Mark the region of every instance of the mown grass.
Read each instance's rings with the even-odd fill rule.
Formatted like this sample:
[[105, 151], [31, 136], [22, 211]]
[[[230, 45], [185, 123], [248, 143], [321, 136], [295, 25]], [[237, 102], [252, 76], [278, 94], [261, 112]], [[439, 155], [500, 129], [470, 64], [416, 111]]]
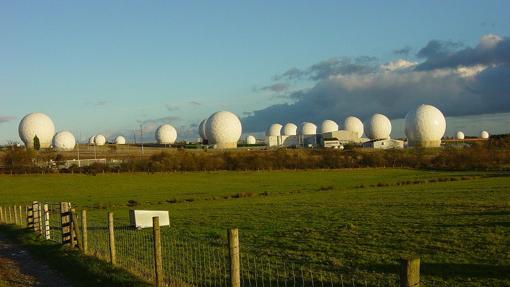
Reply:
[[263, 256], [279, 256], [290, 262], [333, 266], [344, 273], [372, 279], [393, 274], [398, 270], [398, 258], [416, 254], [422, 258], [422, 273], [427, 280], [437, 282], [436, 286], [510, 286], [510, 177], [506, 173], [492, 174], [481, 172], [439, 172], [396, 169], [355, 169], [339, 170], [185, 173], [153, 174], [115, 174], [92, 176], [77, 175], [11, 176], [0, 176], [0, 201], [4, 204], [35, 200], [72, 201], [76, 206], [88, 208], [91, 220], [106, 220], [106, 210], [113, 210], [120, 221], [127, 221], [127, 210], [131, 208], [170, 210], [173, 228], [194, 237], [225, 238], [227, 228], [238, 227], [241, 233], [241, 250]]

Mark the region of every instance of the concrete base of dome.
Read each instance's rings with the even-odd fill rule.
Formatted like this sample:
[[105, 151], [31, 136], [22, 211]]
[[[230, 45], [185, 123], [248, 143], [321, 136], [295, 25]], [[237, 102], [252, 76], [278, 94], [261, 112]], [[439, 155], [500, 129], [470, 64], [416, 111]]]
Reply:
[[418, 147], [427, 148], [440, 147], [441, 145], [441, 140], [436, 140], [438, 141], [409, 141], [408, 144], [409, 147]]
[[215, 143], [213, 146], [213, 148], [218, 149], [233, 149], [237, 148], [237, 142], [232, 142], [234, 143]]

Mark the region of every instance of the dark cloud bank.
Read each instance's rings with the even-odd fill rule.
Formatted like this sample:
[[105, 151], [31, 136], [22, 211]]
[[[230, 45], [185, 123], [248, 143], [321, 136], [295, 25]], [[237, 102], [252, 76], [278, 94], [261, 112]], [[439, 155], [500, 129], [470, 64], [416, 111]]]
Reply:
[[[377, 112], [385, 114], [391, 118], [402, 118], [412, 107], [424, 103], [435, 105], [447, 116], [459, 116], [506, 112], [510, 112], [510, 39], [492, 35], [482, 36], [479, 44], [474, 47], [466, 47], [461, 43], [446, 41], [431, 41], [416, 53], [416, 57], [420, 62], [416, 63], [400, 60], [381, 66], [374, 57], [363, 57], [354, 59], [342, 58], [334, 58], [313, 65], [305, 69], [292, 68], [280, 75], [275, 76], [273, 80], [283, 83], [299, 80], [305, 80], [314, 82], [313, 88], [295, 91], [287, 95], [288, 103], [273, 105], [261, 110], [253, 111], [252, 114], [242, 119], [244, 131], [261, 131], [274, 122], [284, 123], [310, 121], [318, 123], [326, 118], [341, 121], [347, 116], [354, 115], [364, 119]], [[399, 52], [403, 54], [411, 52], [410, 48]]]

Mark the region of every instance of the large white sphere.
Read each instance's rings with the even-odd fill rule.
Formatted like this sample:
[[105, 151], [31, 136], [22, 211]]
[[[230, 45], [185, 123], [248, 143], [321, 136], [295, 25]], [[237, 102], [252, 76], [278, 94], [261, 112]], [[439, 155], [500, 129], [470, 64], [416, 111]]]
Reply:
[[256, 144], [256, 139], [253, 135], [249, 135], [248, 137], [247, 135], [246, 142], [247, 144], [252, 145]]
[[95, 136], [91, 136], [89, 139], [89, 141], [88, 141], [90, 145], [94, 145], [95, 143]]
[[299, 134], [302, 135], [315, 135], [317, 131], [317, 126], [314, 124], [309, 122], [306, 122], [302, 123], [299, 130]]
[[345, 130], [357, 133], [358, 138], [361, 138], [364, 132], [364, 127], [362, 122], [359, 118], [351, 116], [348, 116], [344, 121], [344, 128]]
[[440, 146], [442, 138], [446, 129], [446, 121], [444, 116], [440, 110], [433, 106], [429, 105], [421, 105], [410, 111], [405, 118], [405, 132], [410, 146], [435, 147]]
[[373, 140], [378, 139], [387, 139], [389, 138], [391, 133], [392, 127], [390, 120], [384, 115], [376, 113], [369, 119], [367, 127], [368, 131], [368, 137]]
[[277, 123], [270, 125], [266, 132], [266, 136], [280, 136], [281, 134], [281, 130], [283, 126], [281, 124]]
[[292, 123], [286, 123], [281, 132], [282, 135], [287, 136], [297, 135], [297, 129], [298, 129], [297, 125], [296, 125]]
[[174, 144], [177, 138], [177, 133], [176, 129], [172, 126], [168, 124], [164, 124], [160, 126], [156, 129], [155, 136], [156, 141], [160, 144]]
[[207, 119], [205, 119], [201, 121], [199, 125], [199, 134], [202, 139], [203, 140], [207, 140], [206, 131], [205, 131]]
[[34, 139], [36, 135], [39, 140], [40, 148], [48, 148], [51, 146], [53, 137], [55, 134], [55, 127], [53, 121], [46, 115], [42, 113], [30, 113], [24, 117], [21, 121], [19, 125], [19, 135], [21, 139], [25, 144], [26, 148], [34, 148]]
[[117, 136], [115, 139], [114, 143], [118, 145], [122, 145], [126, 144], [126, 139], [122, 136]]
[[480, 136], [480, 138], [484, 139], [488, 139], [489, 138], [489, 134], [488, 132], [484, 130], [485, 131], [481, 131]]
[[76, 140], [73, 134], [67, 131], [61, 131], [56, 134], [53, 139], [53, 148], [60, 151], [69, 151], [73, 150], [76, 144]]
[[455, 138], [459, 140], [463, 140], [465, 137], [464, 133], [461, 131], [457, 131]]
[[206, 126], [206, 134], [209, 144], [215, 145], [219, 148], [233, 148], [237, 147], [237, 143], [241, 135], [242, 131], [242, 126], [240, 121], [238, 117], [234, 114], [230, 112], [226, 111], [220, 111], [213, 114], [207, 119]]
[[339, 125], [335, 122], [331, 120], [324, 120], [321, 124], [320, 131], [318, 132], [322, 133], [320, 134], [329, 132], [338, 131], [339, 129]]
[[106, 141], [106, 137], [100, 134], [94, 137], [94, 144], [98, 146], [102, 146], [105, 145]]

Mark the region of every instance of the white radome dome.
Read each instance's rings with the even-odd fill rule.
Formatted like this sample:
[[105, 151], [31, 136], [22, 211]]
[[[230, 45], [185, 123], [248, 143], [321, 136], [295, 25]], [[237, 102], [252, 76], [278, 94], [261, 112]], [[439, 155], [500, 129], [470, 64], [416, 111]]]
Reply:
[[115, 144], [119, 145], [123, 145], [126, 144], [126, 139], [122, 136], [117, 136], [114, 141], [115, 143]]
[[463, 140], [465, 138], [465, 134], [461, 131], [457, 131], [455, 138], [459, 140]]
[[155, 134], [155, 138], [158, 144], [174, 144], [177, 138], [177, 133], [176, 129], [172, 126], [168, 124], [164, 124], [160, 126], [156, 130]]
[[206, 131], [205, 131], [207, 119], [205, 119], [201, 121], [199, 125], [199, 136], [200, 136], [202, 140], [207, 140]]
[[329, 132], [337, 131], [339, 130], [339, 126], [335, 121], [329, 120], [324, 120], [321, 124], [320, 131], [319, 131], [321, 134]]
[[299, 134], [302, 135], [315, 135], [317, 132], [317, 126], [314, 124], [309, 122], [306, 122], [302, 123], [299, 130]]
[[392, 128], [391, 121], [384, 115], [376, 113], [376, 114], [372, 115], [367, 124], [368, 133], [368, 137], [373, 140], [380, 139], [386, 139], [390, 138], [390, 136]]
[[484, 130], [485, 131], [481, 131], [480, 136], [480, 138], [484, 139], [488, 139], [489, 138], [489, 134], [488, 132]]
[[94, 145], [95, 143], [95, 136], [91, 136], [88, 141], [88, 142], [90, 145]]
[[39, 140], [40, 148], [48, 148], [52, 145], [52, 140], [55, 134], [55, 127], [53, 122], [50, 117], [42, 113], [36, 113], [31, 113], [25, 116], [21, 121], [18, 129], [20, 138], [24, 143], [27, 148], [34, 148], [34, 139], [36, 135]]
[[266, 136], [280, 136], [281, 134], [281, 130], [283, 126], [281, 124], [277, 123], [271, 125], [270, 126], [266, 131]]
[[344, 128], [345, 130], [357, 133], [358, 138], [361, 138], [363, 135], [364, 131], [364, 127], [362, 122], [359, 118], [352, 116], [348, 116], [344, 121]]
[[102, 146], [106, 144], [106, 137], [100, 134], [94, 137], [94, 144], [98, 146]]
[[61, 131], [56, 134], [53, 139], [53, 148], [59, 151], [71, 151], [75, 148], [76, 144], [76, 140], [74, 136], [71, 132], [65, 131]]
[[298, 129], [297, 125], [296, 125], [292, 123], [286, 123], [281, 132], [282, 135], [287, 136], [297, 135], [297, 129]]
[[405, 118], [405, 132], [410, 146], [433, 147], [440, 147], [441, 141], [446, 129], [446, 120], [442, 112], [434, 106], [428, 105], [421, 105], [410, 111]]
[[256, 144], [256, 139], [253, 135], [249, 135], [248, 137], [247, 135], [246, 142], [248, 145], [252, 145]]
[[242, 126], [240, 121], [238, 117], [234, 114], [230, 112], [226, 111], [220, 111], [213, 114], [207, 119], [206, 126], [206, 134], [209, 144], [216, 145], [217, 148], [233, 148], [237, 147], [237, 142], [241, 136], [242, 130]]

